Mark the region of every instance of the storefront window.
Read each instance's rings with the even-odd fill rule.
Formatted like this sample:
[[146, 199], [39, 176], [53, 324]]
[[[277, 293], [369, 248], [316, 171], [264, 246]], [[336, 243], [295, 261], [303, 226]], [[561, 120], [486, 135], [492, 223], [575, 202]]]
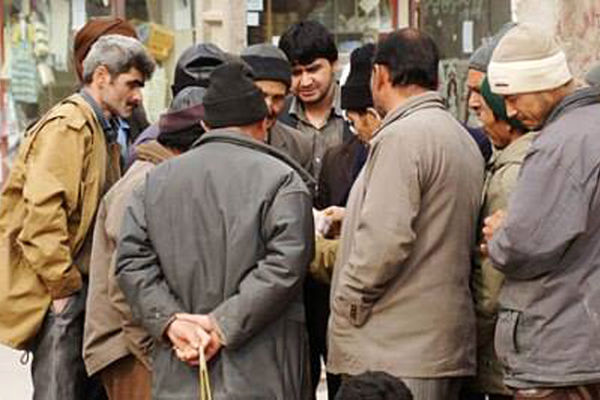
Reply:
[[3, 34], [3, 56], [0, 73], [0, 159], [5, 170], [20, 141], [21, 136], [27, 127], [60, 100], [77, 90], [78, 84], [72, 62], [72, 46], [74, 35], [88, 20], [95, 17], [118, 16], [124, 17], [134, 23], [141, 37], [156, 59], [159, 67], [145, 90], [145, 103], [150, 121], [155, 121], [167, 105], [170, 98], [170, 86], [176, 58], [184, 49], [193, 43], [194, 37], [194, 1], [146, 0], [54, 0], [50, 1], [32, 0], [14, 0], [3, 2], [2, 16]]
[[363, 43], [375, 41], [380, 33], [390, 31], [395, 27], [394, 20], [394, 14], [397, 9], [398, 0], [260, 0], [256, 1], [248, 1], [248, 44], [267, 42], [277, 42], [279, 36], [283, 34], [291, 24], [304, 20], [317, 20], [330, 29], [334, 35], [339, 49], [341, 53], [348, 53]]
[[491, 39], [494, 33], [499, 30], [501, 26], [511, 20], [511, 0], [421, 0], [414, 2], [420, 29], [425, 31], [432, 35], [440, 50], [442, 59], [440, 65], [440, 91], [447, 101], [450, 111], [461, 121], [469, 120], [471, 125], [478, 125], [478, 120], [468, 113], [467, 102], [466, 78], [469, 56], [482, 44]]

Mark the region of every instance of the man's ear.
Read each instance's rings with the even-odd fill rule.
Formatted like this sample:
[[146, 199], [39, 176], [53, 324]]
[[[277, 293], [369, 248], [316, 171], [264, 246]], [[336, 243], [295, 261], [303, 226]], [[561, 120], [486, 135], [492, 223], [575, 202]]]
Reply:
[[99, 65], [94, 71], [92, 78], [92, 82], [94, 82], [101, 87], [105, 86], [106, 84], [110, 82], [110, 77], [111, 79], [110, 73], [105, 65]]
[[369, 118], [374, 120], [377, 121], [381, 121], [382, 119], [380, 115], [374, 107], [368, 107], [366, 111]]

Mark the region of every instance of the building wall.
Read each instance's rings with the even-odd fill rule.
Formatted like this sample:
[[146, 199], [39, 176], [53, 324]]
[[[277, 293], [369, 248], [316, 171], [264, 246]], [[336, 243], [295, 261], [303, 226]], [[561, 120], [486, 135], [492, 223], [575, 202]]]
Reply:
[[591, 66], [600, 60], [600, 2], [596, 0], [518, 0], [513, 2], [514, 16], [518, 22], [531, 22], [544, 27], [556, 33], [568, 57], [572, 72], [577, 77], [582, 77]]

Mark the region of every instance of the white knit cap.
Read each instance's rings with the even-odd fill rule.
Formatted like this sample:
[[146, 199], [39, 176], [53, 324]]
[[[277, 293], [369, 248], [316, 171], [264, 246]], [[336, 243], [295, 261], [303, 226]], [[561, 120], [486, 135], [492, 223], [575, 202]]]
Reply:
[[572, 76], [569, 69], [565, 54], [560, 48], [554, 38], [548, 32], [530, 24], [520, 24], [510, 30], [502, 39], [494, 51], [488, 69], [488, 76], [492, 92], [503, 95], [537, 92], [558, 88], [571, 80]]

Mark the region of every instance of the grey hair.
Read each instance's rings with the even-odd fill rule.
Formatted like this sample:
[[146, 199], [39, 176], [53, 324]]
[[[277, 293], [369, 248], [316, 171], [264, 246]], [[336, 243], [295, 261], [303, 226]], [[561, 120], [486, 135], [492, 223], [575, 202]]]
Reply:
[[93, 74], [97, 67], [102, 65], [106, 67], [113, 78], [120, 74], [128, 72], [131, 68], [135, 68], [141, 73], [145, 80], [149, 80], [154, 72], [155, 66], [155, 62], [146, 50], [141, 42], [133, 38], [116, 34], [111, 34], [100, 37], [93, 45], [83, 61], [83, 82], [87, 84], [91, 83]]

